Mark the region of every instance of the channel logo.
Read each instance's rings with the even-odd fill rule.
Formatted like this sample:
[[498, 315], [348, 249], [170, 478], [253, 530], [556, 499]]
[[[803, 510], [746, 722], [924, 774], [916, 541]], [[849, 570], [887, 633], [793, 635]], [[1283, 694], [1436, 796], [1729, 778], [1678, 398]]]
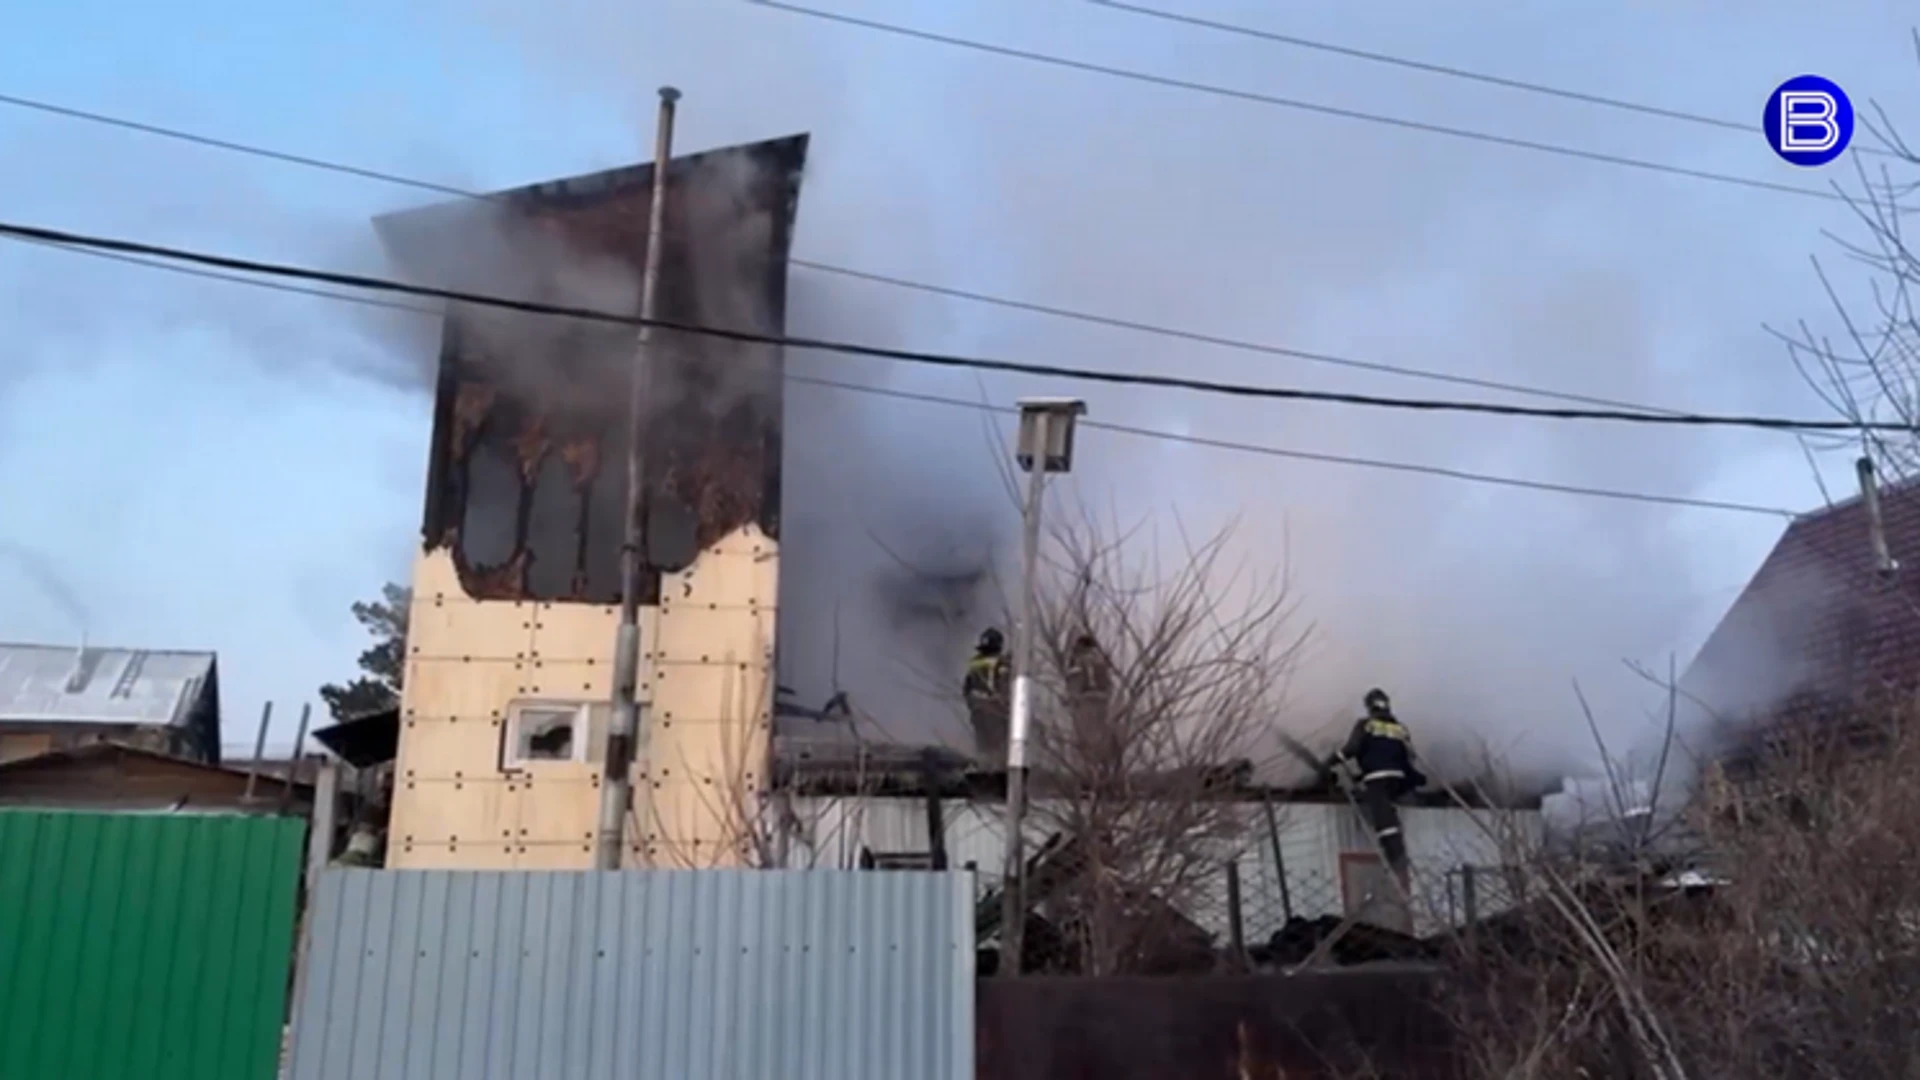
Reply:
[[1846, 150], [1854, 134], [1855, 114], [1849, 97], [1837, 84], [1820, 76], [1804, 75], [1785, 81], [1768, 97], [1763, 116], [1763, 129], [1769, 144], [1780, 158], [1792, 164], [1804, 167], [1818, 167], [1832, 162]]

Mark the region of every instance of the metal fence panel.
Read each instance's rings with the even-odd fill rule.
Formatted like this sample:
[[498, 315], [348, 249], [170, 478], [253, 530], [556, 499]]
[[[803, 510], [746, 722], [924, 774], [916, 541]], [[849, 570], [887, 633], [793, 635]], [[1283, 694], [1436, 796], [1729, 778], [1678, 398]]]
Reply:
[[46, 812], [0, 810], [0, 1011], [7, 1033], [0, 1040], [0, 1077], [36, 1080], [139, 1078], [143, 1080], [270, 1080], [278, 1067], [305, 822], [263, 817]]
[[971, 883], [965, 873], [719, 870], [583, 872], [383, 871], [331, 868], [321, 877], [312, 908], [308, 957], [295, 1011], [291, 1080], [498, 1080], [535, 1076], [560, 1080], [806, 1080], [972, 1080], [974, 946]]

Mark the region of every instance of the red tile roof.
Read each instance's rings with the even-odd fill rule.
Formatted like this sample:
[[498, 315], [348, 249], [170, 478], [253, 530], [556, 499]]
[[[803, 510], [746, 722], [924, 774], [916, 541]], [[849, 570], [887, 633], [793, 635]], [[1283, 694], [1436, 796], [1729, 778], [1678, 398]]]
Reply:
[[1877, 573], [1866, 509], [1858, 498], [1796, 518], [1698, 654], [1682, 680], [1682, 688], [1725, 720], [1755, 713], [1797, 712], [1806, 706], [1827, 706], [1890, 690], [1920, 690], [1920, 478], [1885, 488], [1881, 500], [1887, 543], [1901, 569], [1889, 579]]

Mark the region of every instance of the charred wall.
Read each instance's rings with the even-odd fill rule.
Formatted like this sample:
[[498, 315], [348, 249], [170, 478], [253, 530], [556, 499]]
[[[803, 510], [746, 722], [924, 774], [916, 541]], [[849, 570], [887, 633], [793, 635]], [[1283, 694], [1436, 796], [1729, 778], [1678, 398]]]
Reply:
[[[629, 381], [638, 336], [631, 326], [455, 306], [443, 324], [423, 531], [424, 546], [449, 550], [465, 590], [476, 599], [559, 600], [600, 604], [617, 603], [627, 469]], [[684, 569], [697, 553], [749, 522], [778, 537], [781, 487], [781, 358], [776, 347], [656, 330], [643, 435], [647, 574], [643, 578], [643, 604], [657, 600], [660, 572]], [[784, 332], [787, 264], [808, 137], [803, 135], [674, 159], [669, 170], [658, 314], [668, 321], [776, 334]], [[643, 166], [509, 192], [493, 198], [485, 216], [443, 217], [404, 240], [418, 248], [433, 229], [503, 229], [514, 239], [487, 249], [513, 263], [561, 260], [565, 274], [597, 276], [613, 285], [613, 302], [585, 303], [547, 286], [532, 289], [549, 302], [638, 313], [653, 171]]]

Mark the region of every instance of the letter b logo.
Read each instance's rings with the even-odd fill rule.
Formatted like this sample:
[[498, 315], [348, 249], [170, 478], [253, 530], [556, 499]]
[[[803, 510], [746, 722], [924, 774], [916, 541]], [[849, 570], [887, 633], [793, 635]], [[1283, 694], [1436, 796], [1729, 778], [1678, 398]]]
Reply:
[[1855, 117], [1850, 100], [1839, 86], [1819, 76], [1803, 75], [1783, 83], [1768, 98], [1763, 117], [1763, 129], [1770, 145], [1783, 160], [1804, 167], [1816, 167], [1833, 161], [1846, 150], [1854, 133]]

